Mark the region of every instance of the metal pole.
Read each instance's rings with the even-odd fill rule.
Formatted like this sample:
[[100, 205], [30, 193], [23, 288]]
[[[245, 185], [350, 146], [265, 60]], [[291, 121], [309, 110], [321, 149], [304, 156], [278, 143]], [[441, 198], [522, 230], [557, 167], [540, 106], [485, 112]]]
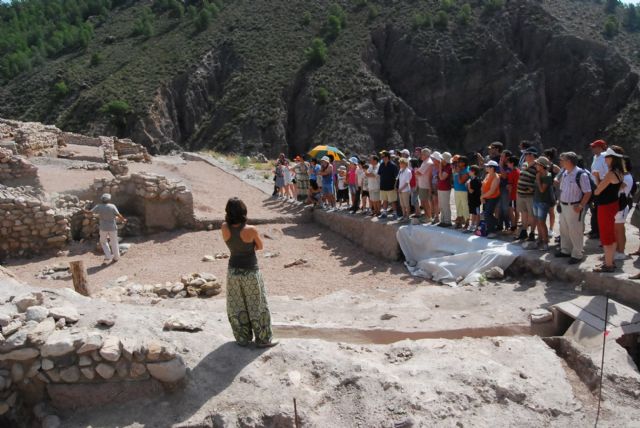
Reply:
[[606, 340], [608, 333], [607, 329], [608, 317], [608, 304], [609, 298], [607, 294], [605, 297], [605, 315], [604, 322], [603, 341], [601, 363], [600, 371], [599, 390], [599, 398], [598, 403], [597, 414], [595, 423], [595, 427], [597, 428], [601, 409], [602, 395], [603, 377], [603, 373], [605, 356], [605, 352]]
[[296, 398], [293, 398], [294, 410], [294, 418], [295, 428], [299, 428], [299, 422], [297, 410], [297, 405]]

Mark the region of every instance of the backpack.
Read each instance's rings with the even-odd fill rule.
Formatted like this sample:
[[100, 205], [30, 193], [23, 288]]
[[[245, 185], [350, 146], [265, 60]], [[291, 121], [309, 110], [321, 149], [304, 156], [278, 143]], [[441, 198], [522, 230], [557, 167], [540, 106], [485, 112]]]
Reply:
[[[582, 169], [576, 173], [576, 183], [579, 188], [583, 194], [586, 193], [591, 192], [591, 196], [588, 202], [586, 203], [590, 204], [593, 201], [595, 196], [594, 192], [597, 186], [596, 185], [592, 175], [589, 171]], [[589, 183], [590, 189], [585, 192], [585, 190], [581, 188], [580, 181], [582, 174], [587, 174], [589, 181]]]

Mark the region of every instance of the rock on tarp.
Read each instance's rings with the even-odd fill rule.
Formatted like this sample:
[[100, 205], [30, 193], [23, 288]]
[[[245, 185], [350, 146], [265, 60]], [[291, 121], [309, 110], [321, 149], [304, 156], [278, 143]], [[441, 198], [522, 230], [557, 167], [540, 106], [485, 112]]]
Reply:
[[477, 281], [480, 274], [495, 266], [506, 270], [523, 251], [521, 247], [498, 240], [491, 240], [484, 238], [434, 226], [420, 225], [409, 225], [398, 228], [397, 238], [406, 260], [406, 265], [412, 275], [454, 285], [462, 278], [461, 283], [471, 283]]

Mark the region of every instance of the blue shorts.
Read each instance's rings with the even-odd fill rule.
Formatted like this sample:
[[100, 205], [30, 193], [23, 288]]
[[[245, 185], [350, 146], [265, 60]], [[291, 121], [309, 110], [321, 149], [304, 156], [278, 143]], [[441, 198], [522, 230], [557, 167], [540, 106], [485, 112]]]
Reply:
[[323, 183], [322, 188], [322, 194], [325, 195], [333, 195], [334, 191], [334, 188], [333, 183]]
[[546, 219], [550, 209], [550, 204], [546, 203], [538, 202], [534, 202], [533, 207], [534, 217], [538, 220], [544, 221]]

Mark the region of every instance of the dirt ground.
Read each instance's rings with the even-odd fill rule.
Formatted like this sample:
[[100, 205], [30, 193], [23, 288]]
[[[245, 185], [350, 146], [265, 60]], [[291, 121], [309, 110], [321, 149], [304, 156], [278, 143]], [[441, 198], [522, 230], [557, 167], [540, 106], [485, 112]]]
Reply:
[[[6, 266], [24, 283], [58, 290], [73, 287], [70, 280], [39, 280], [35, 276], [47, 266], [82, 259], [88, 271], [91, 291], [101, 298], [76, 302], [84, 316], [78, 326], [92, 326], [99, 314], [115, 313], [118, 320], [111, 332], [122, 337], [141, 335], [159, 336], [180, 348], [191, 371], [185, 389], [159, 398], [61, 414], [67, 427], [166, 427], [292, 427], [292, 400], [297, 397], [304, 426], [320, 427], [501, 426], [585, 426], [593, 424], [597, 402], [595, 396], [558, 355], [539, 338], [529, 336], [529, 312], [584, 294], [577, 286], [531, 278], [511, 278], [477, 287], [452, 288], [411, 277], [402, 263], [386, 261], [366, 253], [361, 248], [319, 225], [286, 223], [259, 226], [266, 245], [259, 259], [266, 283], [276, 336], [283, 342], [273, 350], [240, 349], [233, 344], [225, 310], [225, 293], [210, 299], [157, 299], [119, 294], [119, 287], [130, 283], [151, 284], [178, 281], [183, 274], [209, 271], [225, 281], [227, 259], [203, 262], [202, 256], [228, 252], [219, 231], [176, 231], [125, 239], [131, 247], [118, 263], [104, 267], [95, 242], [72, 243], [68, 255], [12, 260]], [[193, 190], [199, 216], [222, 219], [225, 200], [237, 195], [248, 203], [251, 218], [273, 219], [292, 211], [292, 205], [275, 200], [226, 171], [201, 162], [188, 162], [176, 157], [161, 157], [150, 164], [131, 164], [131, 172], [150, 171], [186, 182]], [[47, 191], [80, 191], [107, 171], [67, 170], [68, 161], [38, 160]], [[616, 392], [610, 378], [601, 426], [632, 426], [639, 415], [629, 394]], [[161, 326], [168, 315], [185, 311], [201, 314], [208, 320], [201, 333], [164, 332]], [[284, 265], [302, 257], [308, 263], [284, 269]], [[425, 340], [401, 340], [406, 337], [430, 337]], [[0, 290], [10, 294], [20, 287]]]

